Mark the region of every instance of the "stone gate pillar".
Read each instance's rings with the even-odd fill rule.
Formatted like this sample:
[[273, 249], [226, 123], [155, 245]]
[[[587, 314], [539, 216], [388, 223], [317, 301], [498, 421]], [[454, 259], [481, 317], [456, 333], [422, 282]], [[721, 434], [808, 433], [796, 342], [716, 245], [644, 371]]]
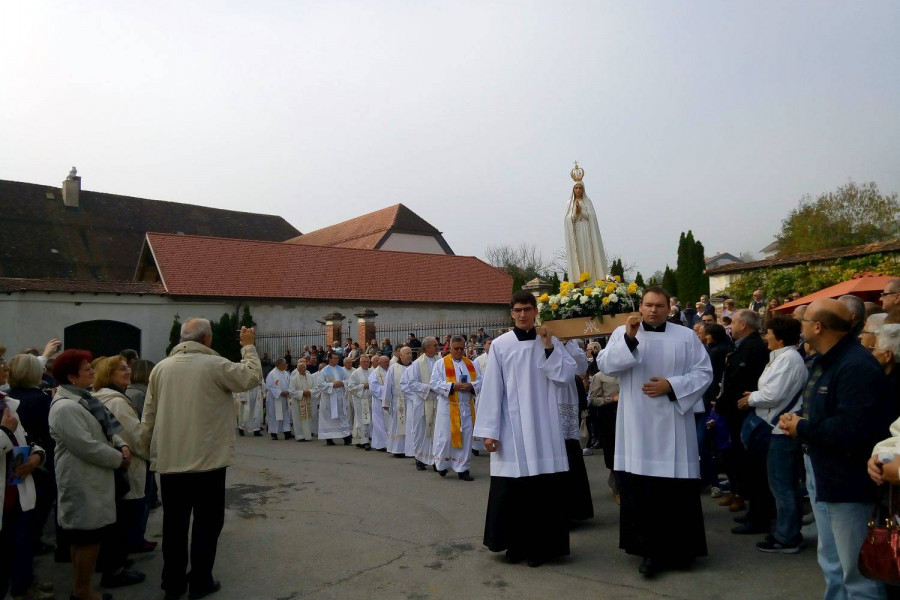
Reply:
[[326, 335], [326, 345], [329, 350], [335, 340], [340, 344], [342, 341], [342, 322], [346, 317], [340, 313], [335, 311], [323, 317], [325, 321]]
[[365, 351], [366, 346], [370, 340], [375, 339], [377, 340], [376, 335], [375, 317], [377, 317], [377, 313], [372, 310], [367, 308], [360, 312], [355, 314], [358, 320], [357, 341], [360, 345], [361, 351]]

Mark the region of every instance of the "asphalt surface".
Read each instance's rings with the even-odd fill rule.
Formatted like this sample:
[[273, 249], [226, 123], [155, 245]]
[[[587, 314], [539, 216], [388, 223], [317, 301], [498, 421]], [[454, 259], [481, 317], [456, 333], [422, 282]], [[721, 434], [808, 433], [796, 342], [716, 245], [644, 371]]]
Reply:
[[[596, 516], [571, 531], [571, 555], [538, 568], [508, 564], [502, 554], [490, 553], [481, 543], [489, 483], [489, 458], [472, 457], [473, 482], [459, 481], [452, 472], [444, 479], [431, 471], [417, 472], [412, 459], [397, 459], [380, 452], [365, 452], [354, 447], [326, 447], [324, 442], [272, 441], [268, 436], [237, 438], [235, 464], [228, 469], [226, 522], [219, 544], [215, 575], [223, 585], [215, 599], [392, 599], [417, 600], [449, 598], [456, 600], [549, 598], [686, 599], [820, 599], [825, 588], [815, 558], [815, 539], [797, 555], [763, 554], [754, 548], [760, 537], [731, 535], [732, 515], [706, 495], [703, 499], [709, 556], [698, 560], [690, 570], [668, 572], [648, 581], [636, 571], [640, 560], [618, 549], [618, 511], [606, 483], [608, 474], [600, 454], [585, 458], [590, 477]], [[110, 591], [117, 600], [162, 599], [159, 581], [162, 564], [161, 550], [135, 556], [135, 568], [148, 574], [146, 583]], [[37, 577], [55, 582], [58, 598], [67, 598], [72, 580], [68, 565], [55, 564], [51, 555], [37, 558]], [[147, 538], [160, 541], [162, 509], [152, 512]], [[659, 499], [658, 510], [667, 511], [665, 498]], [[536, 520], [542, 507], [534, 506]]]

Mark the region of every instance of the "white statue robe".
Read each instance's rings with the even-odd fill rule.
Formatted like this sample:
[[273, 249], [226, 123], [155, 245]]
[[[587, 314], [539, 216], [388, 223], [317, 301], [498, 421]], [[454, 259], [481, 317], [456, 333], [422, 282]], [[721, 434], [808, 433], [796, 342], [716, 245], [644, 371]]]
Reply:
[[387, 436], [386, 432], [384, 411], [382, 407], [383, 390], [386, 373], [380, 366], [370, 370], [369, 381], [371, 397], [371, 415], [372, 419], [371, 428], [371, 447], [376, 450], [385, 449], [387, 444]]
[[[694, 412], [702, 412], [702, 395], [712, 380], [712, 367], [707, 351], [690, 328], [667, 323], [663, 332], [649, 331], [642, 324], [637, 333], [637, 347], [632, 351], [626, 343], [623, 325], [614, 331], [606, 347], [598, 356], [597, 365], [600, 371], [612, 377], [619, 377], [620, 391], [617, 414], [614, 469], [637, 475], [681, 479], [700, 478], [698, 444]], [[668, 379], [675, 396], [675, 402], [666, 396], [652, 398], [642, 393], [642, 386], [652, 377]]]
[[[433, 445], [434, 465], [440, 472], [450, 467], [457, 473], [468, 472], [471, 463], [473, 435], [473, 416], [470, 401], [474, 400], [472, 392], [457, 392], [460, 414], [460, 426], [462, 437], [462, 448], [453, 448], [451, 437], [450, 394], [451, 382], [447, 380], [444, 358], [433, 364], [430, 387], [438, 395], [438, 403], [436, 413]], [[474, 385], [476, 397], [482, 386], [482, 377], [477, 363], [472, 362], [477, 376], [473, 381], [463, 360], [453, 361], [456, 382], [462, 382], [463, 378]]]
[[[299, 370], [295, 370], [291, 376], [289, 387], [291, 415], [295, 440], [312, 440], [313, 407], [318, 396], [316, 375], [308, 372], [300, 374]], [[304, 392], [309, 392], [309, 396], [304, 396]]]
[[[437, 398], [430, 386], [432, 370], [435, 362], [441, 359], [439, 353], [432, 358], [422, 354], [405, 370], [401, 379], [401, 388], [406, 398], [411, 400], [411, 409], [407, 417], [407, 441], [412, 440], [416, 460], [428, 465], [434, 464], [432, 445]], [[430, 413], [426, 417], [426, 406]]]
[[474, 434], [478, 437], [499, 440], [498, 451], [491, 453], [491, 476], [517, 478], [568, 471], [568, 463], [555, 393], [557, 388], [567, 385], [575, 377], [575, 362], [557, 339], [553, 337], [553, 351], [547, 357], [541, 338], [519, 340], [514, 330], [502, 335], [492, 342], [485, 376], [481, 385]]
[[274, 368], [265, 379], [265, 386], [267, 391], [266, 402], [268, 433], [273, 434], [291, 432], [291, 418], [288, 406], [288, 396], [280, 396], [284, 392], [289, 392], [290, 373]]
[[363, 369], [361, 367], [354, 370], [348, 381], [347, 392], [351, 396], [353, 407], [353, 425], [352, 434], [354, 444], [365, 444], [370, 443], [370, 435], [372, 419], [372, 399], [368, 381], [371, 373], [371, 369]]
[[246, 391], [233, 394], [237, 405], [238, 415], [238, 427], [245, 432], [249, 433], [259, 431], [261, 428], [263, 408], [263, 403], [265, 395], [264, 387], [261, 385]]
[[576, 282], [581, 273], [588, 272], [593, 280], [606, 278], [607, 273], [607, 264], [597, 219], [592, 203], [586, 192], [580, 202], [580, 212], [578, 211], [573, 191], [568, 204], [564, 221], [568, 275], [571, 280]]
[[385, 378], [383, 389], [383, 406], [388, 407], [390, 419], [387, 425], [387, 451], [393, 454], [402, 454], [407, 455], [406, 440], [406, 421], [409, 406], [400, 385], [405, 366], [398, 362], [389, 366]]
[[345, 438], [351, 435], [349, 403], [346, 393], [346, 387], [334, 387], [335, 381], [342, 381], [345, 386], [349, 376], [343, 366], [326, 366], [318, 374], [318, 388], [320, 392], [319, 423], [318, 438], [323, 439]]

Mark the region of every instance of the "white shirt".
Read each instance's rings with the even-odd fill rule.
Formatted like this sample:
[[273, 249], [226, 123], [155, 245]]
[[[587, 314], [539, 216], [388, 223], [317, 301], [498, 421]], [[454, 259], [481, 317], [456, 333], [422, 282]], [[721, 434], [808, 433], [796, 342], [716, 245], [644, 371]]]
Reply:
[[[769, 362], [758, 381], [758, 390], [751, 393], [748, 399], [750, 406], [754, 408], [759, 417], [769, 422], [792, 401], [805, 384], [808, 376], [805, 363], [795, 346], [787, 346], [771, 352]], [[802, 401], [798, 401], [790, 412], [798, 412], [802, 406]], [[785, 434], [777, 425], [773, 427], [773, 434]]]

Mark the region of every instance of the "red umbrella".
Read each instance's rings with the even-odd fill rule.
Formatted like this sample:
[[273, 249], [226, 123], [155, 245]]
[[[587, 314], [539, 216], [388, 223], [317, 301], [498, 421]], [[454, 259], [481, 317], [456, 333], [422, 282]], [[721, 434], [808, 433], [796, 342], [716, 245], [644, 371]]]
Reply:
[[884, 289], [888, 282], [896, 277], [867, 272], [855, 275], [851, 279], [818, 291], [772, 309], [777, 312], [792, 313], [795, 308], [802, 305], [807, 305], [816, 300], [826, 298], [835, 298], [848, 294], [857, 296], [864, 300], [877, 301], [880, 294]]

